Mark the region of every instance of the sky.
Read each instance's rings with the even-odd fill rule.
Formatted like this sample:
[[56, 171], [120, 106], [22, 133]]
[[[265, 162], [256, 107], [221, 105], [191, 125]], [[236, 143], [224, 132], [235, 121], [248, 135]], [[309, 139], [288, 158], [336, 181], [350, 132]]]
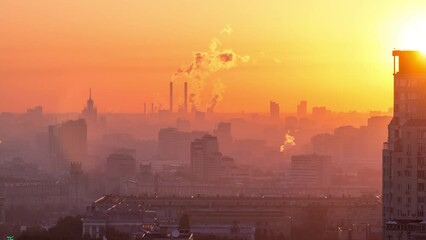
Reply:
[[[283, 112], [294, 112], [299, 100], [307, 100], [309, 108], [316, 106], [324, 106], [337, 111], [355, 111], [387, 110], [392, 104], [393, 87], [391, 51], [395, 48], [402, 49], [413, 48], [418, 36], [426, 22], [422, 15], [426, 10], [426, 3], [422, 1], [389, 1], [300, 0], [296, 1], [278, 0], [126, 0], [122, 1], [104, 0], [41, 0], [35, 1], [13, 0], [1, 0], [0, 5], [0, 112], [22, 112], [31, 107], [41, 104], [46, 112], [77, 112], [82, 110], [91, 87], [94, 100], [100, 112], [142, 112], [144, 102], [153, 103], [159, 108], [168, 109], [169, 82], [173, 80], [175, 88], [175, 110], [183, 101], [183, 81], [189, 81], [190, 93], [196, 95], [196, 105], [199, 110], [206, 111], [213, 97], [218, 95], [215, 112], [268, 112], [270, 100], [278, 102]], [[195, 75], [186, 73], [198, 52], [207, 59]], [[223, 53], [232, 53], [232, 62], [224, 64], [210, 61]], [[418, 27], [408, 33], [414, 25]]]

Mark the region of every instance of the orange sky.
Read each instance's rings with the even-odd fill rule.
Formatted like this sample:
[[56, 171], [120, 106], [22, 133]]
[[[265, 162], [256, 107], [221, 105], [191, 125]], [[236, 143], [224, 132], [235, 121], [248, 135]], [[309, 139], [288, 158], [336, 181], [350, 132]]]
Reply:
[[[42, 105], [47, 112], [80, 111], [84, 106], [90, 86], [93, 90], [95, 102], [101, 112], [142, 112], [144, 102], [156, 102], [168, 108], [168, 83], [176, 70], [191, 63], [194, 51], [208, 52], [212, 39], [217, 38], [221, 43], [217, 48], [223, 50], [231, 50], [240, 56], [250, 56], [249, 62], [238, 61], [232, 68], [211, 73], [206, 76], [204, 88], [201, 92], [201, 109], [205, 108], [217, 80], [224, 84], [223, 99], [217, 106], [217, 111], [236, 112], [267, 111], [270, 99], [280, 103], [282, 111], [295, 111], [298, 100], [307, 99], [309, 105], [324, 105], [335, 110], [385, 110], [392, 105], [392, 48], [401, 48], [401, 34], [411, 18], [426, 11], [425, 1], [329, 1], [304, 0], [298, 1], [272, 0], [263, 1], [253, 0], [159, 0], [151, 1], [129, 0], [123, 1], [101, 0], [42, 0], [34, 1], [2, 0], [0, 4], [0, 111], [21, 112], [33, 105]], [[176, 102], [181, 102], [182, 78], [175, 82]], [[231, 34], [220, 32], [228, 25], [233, 29]]]

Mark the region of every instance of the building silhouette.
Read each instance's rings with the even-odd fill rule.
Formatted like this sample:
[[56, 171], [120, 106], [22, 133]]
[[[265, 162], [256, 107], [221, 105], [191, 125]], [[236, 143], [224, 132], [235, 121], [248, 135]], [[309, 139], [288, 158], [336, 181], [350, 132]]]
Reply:
[[217, 138], [211, 135], [204, 135], [201, 139], [197, 139], [191, 143], [191, 168], [193, 176], [203, 180], [211, 181], [226, 177], [226, 172], [227, 166], [233, 164], [233, 159], [228, 157], [223, 156], [219, 151], [219, 144]]
[[425, 229], [426, 189], [426, 76], [426, 58], [418, 51], [404, 51], [394, 50], [393, 54], [394, 60], [394, 115], [388, 127], [388, 141], [384, 143], [383, 152], [383, 220], [384, 228], [383, 239], [390, 240], [426, 239], [426, 233]]
[[49, 156], [51, 164], [51, 170], [56, 171], [67, 170], [71, 162], [79, 162], [83, 164], [83, 166], [87, 159], [87, 127], [86, 122], [83, 118], [78, 120], [71, 120], [58, 125], [51, 125], [48, 127], [49, 135]]
[[106, 174], [107, 178], [106, 185], [106, 189], [107, 193], [119, 194], [121, 190], [120, 187], [120, 183], [123, 181], [128, 180], [135, 177], [136, 171], [136, 160], [132, 155], [123, 153], [113, 153], [107, 157], [106, 162]]
[[331, 180], [331, 159], [329, 156], [325, 156], [314, 154], [310, 154], [308, 155], [295, 155], [291, 157], [291, 182], [294, 187], [310, 187], [314, 186], [319, 187], [326, 187], [330, 186]]
[[136, 175], [136, 162], [135, 158], [131, 155], [129, 154], [116, 153], [109, 155], [106, 161], [106, 168], [107, 176], [110, 177], [120, 178], [125, 177], [130, 177], [134, 176], [135, 173]]
[[85, 119], [87, 123], [96, 123], [97, 121], [97, 109], [94, 105], [94, 102], [91, 97], [91, 90], [90, 88], [89, 94], [89, 98], [85, 107], [82, 112], [81, 117]]
[[307, 116], [307, 101], [303, 100], [302, 102], [301, 100], [297, 107], [297, 115], [299, 118], [303, 118]]
[[226, 154], [230, 153], [232, 149], [233, 139], [231, 129], [231, 123], [229, 122], [220, 122], [215, 130], [213, 130], [213, 135], [217, 137], [219, 144], [220, 149]]
[[180, 131], [175, 128], [164, 128], [159, 131], [158, 136], [158, 154], [161, 160], [170, 161], [189, 164], [190, 158], [190, 145], [192, 141], [203, 136], [207, 134], [207, 132], [196, 131], [188, 132]]
[[280, 108], [278, 103], [271, 101], [270, 102], [270, 115], [271, 119], [278, 120], [279, 118], [280, 112]]

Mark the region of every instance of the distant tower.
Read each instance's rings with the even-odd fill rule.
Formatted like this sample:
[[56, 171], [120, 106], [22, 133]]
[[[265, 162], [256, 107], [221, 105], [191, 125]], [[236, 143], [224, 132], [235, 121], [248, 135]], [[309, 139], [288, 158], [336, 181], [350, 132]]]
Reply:
[[304, 101], [300, 101], [299, 105], [297, 107], [297, 115], [299, 118], [303, 118], [306, 117], [307, 113], [307, 101], [303, 100]]
[[146, 111], [147, 109], [146, 108], [147, 106], [145, 101], [144, 106], [144, 115], [146, 115]]
[[91, 97], [91, 88], [89, 88], [89, 98], [87, 102], [87, 106], [89, 109], [93, 109], [94, 102], [93, 101]]
[[91, 97], [91, 87], [89, 90], [89, 99], [87, 100], [87, 104], [85, 108], [84, 108], [82, 112], [81, 117], [85, 119], [88, 124], [97, 122], [97, 109], [94, 105], [94, 102]]
[[270, 117], [275, 120], [278, 120], [279, 119], [280, 111], [279, 104], [275, 102], [271, 101], [270, 102]]

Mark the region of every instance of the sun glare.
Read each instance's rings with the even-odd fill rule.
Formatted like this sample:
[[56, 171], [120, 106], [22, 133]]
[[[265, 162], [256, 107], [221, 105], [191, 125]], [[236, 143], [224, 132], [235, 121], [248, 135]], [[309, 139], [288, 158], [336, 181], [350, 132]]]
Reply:
[[410, 21], [406, 26], [402, 34], [402, 40], [401, 49], [406, 50], [418, 50], [422, 52], [422, 53], [426, 53], [426, 18], [421, 18], [423, 19], [418, 19]]

